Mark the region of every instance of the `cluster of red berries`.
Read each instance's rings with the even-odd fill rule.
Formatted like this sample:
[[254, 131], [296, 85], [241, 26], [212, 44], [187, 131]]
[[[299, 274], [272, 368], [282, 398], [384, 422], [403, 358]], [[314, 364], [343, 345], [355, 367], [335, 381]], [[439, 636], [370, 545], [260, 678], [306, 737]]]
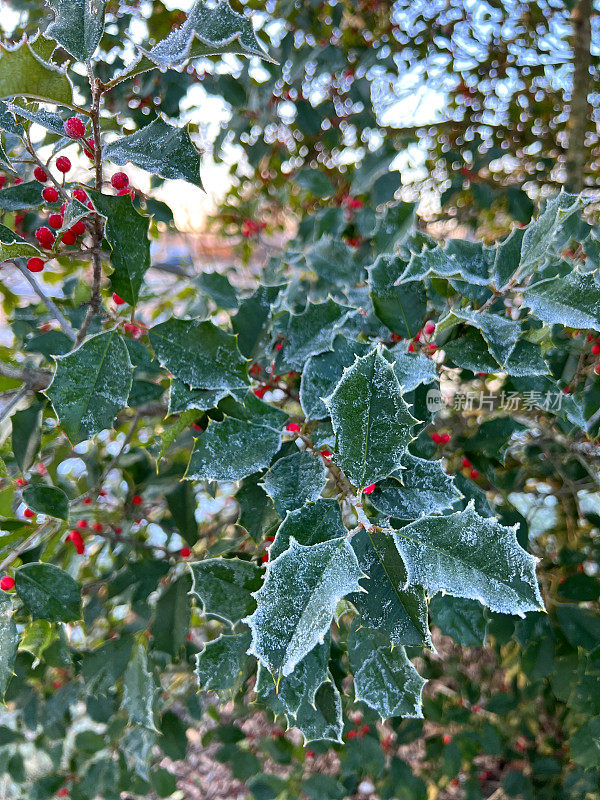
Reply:
[[242, 227], [241, 232], [243, 237], [249, 238], [258, 234], [262, 230], [266, 228], [266, 223], [257, 221], [252, 219], [245, 219], [242, 223]]
[[347, 739], [350, 740], [356, 738], [362, 738], [370, 732], [370, 726], [364, 723], [360, 728], [349, 731], [347, 735]]
[[469, 469], [469, 477], [473, 479], [473, 480], [477, 479], [480, 475], [480, 473], [477, 469], [473, 468], [472, 464], [468, 458], [464, 457], [462, 460], [461, 465], [463, 469]]
[[[408, 352], [416, 352], [415, 343], [420, 343], [424, 335], [428, 337], [435, 333], [436, 325], [432, 322], [428, 322], [422, 329], [418, 331], [411, 342], [409, 342], [408, 348]], [[431, 355], [437, 351], [437, 346], [434, 342], [430, 342], [426, 343], [426, 349]], [[395, 342], [401, 338], [394, 339], [394, 334], [392, 337]]]
[[351, 210], [358, 210], [364, 207], [363, 201], [358, 198], [354, 197], [350, 195], [345, 195], [342, 201], [347, 208]]
[[448, 444], [451, 440], [450, 434], [446, 433], [441, 434], [437, 432], [433, 432], [435, 433], [430, 434], [430, 437], [433, 442], [439, 445], [442, 444]]

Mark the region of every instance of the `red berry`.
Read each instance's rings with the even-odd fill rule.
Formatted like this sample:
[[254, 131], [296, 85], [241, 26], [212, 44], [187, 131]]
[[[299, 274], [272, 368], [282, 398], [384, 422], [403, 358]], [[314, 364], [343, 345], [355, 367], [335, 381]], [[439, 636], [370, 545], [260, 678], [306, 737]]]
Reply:
[[191, 554], [191, 549], [188, 547], [182, 547], [180, 551], [180, 556], [183, 558], [188, 558]]
[[373, 483], [364, 488], [362, 491], [363, 494], [368, 495], [372, 494], [375, 490], [377, 484]]
[[436, 432], [432, 434], [431, 433], [430, 437], [434, 443], [439, 444], [442, 442], [442, 435]]
[[115, 534], [117, 534], [117, 535], [122, 533], [122, 528], [119, 526], [115, 526], [114, 529]]
[[82, 529], [86, 529], [88, 526], [88, 521], [84, 519], [80, 519], [76, 524], [77, 528]]
[[65, 156], [60, 156], [56, 161], [56, 167], [58, 171], [64, 174], [70, 171], [72, 167], [71, 162], [69, 158]]
[[286, 425], [286, 430], [290, 432], [300, 432], [301, 428], [301, 426], [297, 423], [291, 422]]
[[194, 423], [191, 426], [193, 430], [200, 432], [203, 429], [198, 424]]
[[451, 439], [451, 438], [450, 434], [446, 433], [441, 435], [441, 442], [445, 444], [449, 443]]
[[44, 188], [42, 192], [42, 196], [45, 201], [49, 203], [53, 203], [58, 200], [59, 196], [57, 189], [51, 186], [49, 186]]
[[49, 215], [48, 222], [51, 227], [55, 229], [60, 229], [63, 224], [63, 218], [61, 214], [54, 213]]
[[479, 713], [481, 710], [481, 706], [478, 704], [474, 704], [476, 705], [473, 705], [472, 709], [474, 713]]
[[349, 739], [353, 739], [357, 737], [358, 736], [358, 732], [356, 730], [352, 730], [347, 734], [347, 738]]
[[472, 465], [468, 458], [464, 457], [466, 458], [463, 458], [461, 464], [463, 468], [470, 468]]
[[127, 187], [122, 189], [118, 190], [117, 195], [120, 196], [124, 196], [129, 195], [133, 201], [135, 194], [135, 193], [133, 189]]
[[269, 555], [270, 554], [266, 553], [262, 555], [261, 560], [262, 563], [267, 563], [269, 560]]
[[260, 387], [255, 389], [254, 390], [254, 394], [260, 399], [262, 399], [267, 391], [267, 387]]
[[433, 353], [437, 351], [437, 347], [434, 343], [430, 343], [429, 345], [428, 343], [428, 351], [431, 353]]
[[33, 257], [28, 259], [27, 263], [27, 267], [29, 271], [34, 273], [41, 272], [44, 268], [45, 263], [41, 258], [37, 257]]
[[594, 344], [591, 349], [592, 354], [597, 355], [599, 355], [600, 353], [600, 344]]
[[52, 247], [55, 241], [55, 236], [53, 232], [46, 226], [42, 226], [35, 231], [35, 236], [41, 246], [48, 249]]
[[470, 472], [470, 476], [472, 479], [476, 479], [479, 477], [480, 473], [478, 470], [474, 469], [473, 468]]
[[568, 394], [569, 394], [573, 391], [572, 390], [570, 386], [565, 386], [563, 389], [563, 393]]
[[24, 513], [24, 517], [28, 519], [31, 519], [35, 517], [35, 512], [30, 509], [26, 508], [23, 513]]
[[103, 527], [101, 523], [95, 522], [97, 523], [93, 523], [92, 528], [95, 532], [101, 532], [103, 529]]
[[65, 134], [71, 138], [75, 139], [79, 139], [83, 137], [85, 133], [85, 125], [82, 120], [75, 116], [69, 118], [64, 124], [63, 126]]
[[0, 590], [4, 591], [8, 591], [12, 589], [15, 585], [14, 579], [10, 576], [3, 576], [0, 580]]
[[72, 195], [73, 197], [82, 203], [86, 203], [87, 199], [87, 195], [85, 191], [81, 188], [77, 188], [73, 191]]
[[321, 451], [320, 449], [320, 454], [323, 458], [327, 459], [331, 458], [332, 454], [331, 450], [326, 449], [322, 449]]
[[81, 219], [73, 224], [69, 230], [76, 236], [82, 235], [86, 230], [85, 224]]
[[454, 787], [459, 786], [459, 780], [455, 778], [450, 781], [450, 785]]
[[20, 477], [16, 479], [15, 483], [19, 486], [23, 486], [27, 485], [27, 481], [23, 478]]
[[311, 758], [311, 759], [315, 757], [315, 755], [314, 751], [310, 750], [307, 750], [306, 753], [306, 758]]
[[116, 172], [111, 178], [111, 184], [114, 189], [120, 190], [125, 188], [129, 186], [129, 180], [127, 175], [123, 172]]
[[435, 324], [430, 322], [426, 324], [424, 328], [424, 332], [428, 335], [430, 335], [434, 333], [435, 329]]
[[64, 797], [68, 796], [69, 792], [69, 791], [66, 787], [62, 787], [57, 793], [57, 796], [60, 797]]
[[69, 246], [75, 244], [76, 240], [77, 240], [77, 236], [72, 229], [68, 229], [62, 236], [61, 240], [63, 245]]
[[142, 498], [141, 496], [136, 494], [132, 498], [132, 503], [135, 505], [140, 505], [142, 502]]
[[410, 342], [407, 349], [408, 349], [408, 352], [415, 352], [415, 348], [413, 342]]
[[89, 505], [92, 503], [92, 499], [89, 497], [85, 497], [82, 504]]
[[37, 181], [41, 183], [45, 183], [48, 179], [48, 175], [44, 168], [40, 166], [36, 166], [34, 170], [34, 176]]
[[449, 735], [444, 735], [443, 738], [443, 742], [444, 744], [448, 744], [452, 741], [452, 737]]
[[114, 293], [113, 292], [112, 298], [115, 304], [117, 305], [121, 305], [125, 303], [125, 302], [118, 294]]

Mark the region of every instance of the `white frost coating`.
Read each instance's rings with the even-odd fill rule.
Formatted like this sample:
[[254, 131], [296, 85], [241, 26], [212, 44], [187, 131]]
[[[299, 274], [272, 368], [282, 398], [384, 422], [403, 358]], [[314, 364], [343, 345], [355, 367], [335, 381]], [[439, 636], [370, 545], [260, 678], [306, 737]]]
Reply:
[[355, 702], [364, 702], [378, 713], [382, 719], [398, 716], [409, 718], [422, 718], [422, 691], [427, 681], [421, 677], [407, 656], [404, 647], [391, 647], [378, 632], [363, 628], [353, 632], [349, 638], [348, 647], [351, 665], [354, 673]]
[[252, 642], [249, 652], [254, 655], [270, 670], [288, 676], [296, 665], [319, 642], [323, 641], [332, 621], [337, 603], [348, 593], [362, 591], [358, 581], [363, 575], [355, 555], [347, 539], [341, 538], [309, 546], [301, 545], [292, 537], [289, 548], [268, 565], [264, 585], [253, 595], [257, 602], [257, 610], [244, 620], [252, 629]]
[[560, 324], [567, 327], [592, 328], [597, 329], [600, 325], [600, 286], [595, 275], [575, 270], [560, 279], [555, 277], [535, 283], [523, 292], [523, 301], [540, 320], [549, 325]]
[[396, 545], [405, 562], [408, 574], [407, 584], [420, 584], [431, 594], [444, 591], [453, 596], [477, 600], [494, 611], [522, 616], [528, 611], [544, 609], [535, 574], [536, 559], [519, 546], [516, 536], [517, 526], [504, 527], [493, 519], [480, 517], [474, 509], [474, 504], [471, 500], [466, 510], [447, 516], [422, 518], [393, 533]]

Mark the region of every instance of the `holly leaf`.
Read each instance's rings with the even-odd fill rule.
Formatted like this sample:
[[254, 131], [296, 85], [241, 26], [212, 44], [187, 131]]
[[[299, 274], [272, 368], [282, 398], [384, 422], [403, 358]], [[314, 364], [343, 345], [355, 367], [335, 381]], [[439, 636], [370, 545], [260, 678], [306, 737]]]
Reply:
[[235, 497], [240, 509], [237, 524], [243, 527], [251, 536], [254, 542], [258, 543], [266, 536], [270, 535], [278, 526], [281, 520], [274, 507], [272, 500], [258, 483], [258, 474], [247, 478], [242, 484]]
[[252, 295], [240, 301], [238, 312], [231, 319], [232, 328], [238, 336], [238, 346], [243, 355], [248, 358], [252, 357], [265, 331], [266, 324], [271, 314], [271, 308], [279, 292], [280, 286], [267, 286], [261, 285]]
[[523, 238], [525, 234], [525, 229], [516, 227], [506, 239], [495, 247], [493, 271], [494, 284], [498, 290], [504, 288], [518, 268], [520, 263], [523, 242]]
[[0, 262], [20, 258], [41, 257], [42, 255], [39, 250], [17, 234], [5, 226], [0, 224]]
[[307, 503], [300, 508], [288, 513], [276, 533], [275, 538], [269, 550], [271, 562], [289, 548], [292, 538], [301, 545], [310, 546], [345, 536], [347, 531], [342, 519], [339, 502], [335, 499], [318, 498], [314, 503]]
[[323, 281], [343, 287], [354, 286], [360, 279], [363, 272], [362, 266], [357, 262], [354, 251], [342, 241], [334, 239], [330, 236], [325, 236], [306, 251], [306, 259], [309, 266]]
[[191, 141], [188, 128], [177, 128], [166, 123], [162, 118], [158, 117], [149, 124], [129, 135], [109, 143], [103, 150], [103, 156], [121, 166], [129, 162], [151, 173], [167, 179], [182, 179], [203, 189], [200, 174], [200, 153]]
[[237, 345], [237, 336], [230, 334], [210, 322], [197, 319], [187, 320], [172, 318], [151, 328], [149, 332], [150, 343], [160, 364], [193, 389], [228, 390], [246, 388], [248, 384], [247, 369], [247, 360], [240, 352]]
[[251, 635], [247, 630], [241, 633], [230, 635], [225, 634], [216, 639], [205, 643], [202, 651], [195, 655], [196, 663], [195, 671], [200, 691], [223, 691], [236, 689], [240, 684], [248, 658], [247, 653], [251, 640]]
[[31, 467], [39, 452], [41, 444], [41, 429], [44, 410], [47, 402], [35, 399], [30, 406], [13, 414], [11, 418], [12, 432], [12, 448], [18, 467], [24, 473]]
[[0, 42], [0, 98], [29, 97], [44, 102], [69, 106], [73, 104], [72, 86], [65, 70], [47, 61], [37, 50], [43, 51], [46, 40], [42, 37], [30, 40], [25, 37], [13, 47]]
[[323, 401], [324, 397], [328, 396], [332, 392], [344, 373], [344, 369], [352, 365], [357, 355], [364, 355], [369, 349], [367, 344], [347, 339], [341, 334], [336, 336], [332, 344], [332, 350], [311, 357], [307, 360], [303, 370], [300, 391], [300, 400], [304, 414], [309, 419], [325, 419], [330, 415]]
[[123, 339], [116, 329], [91, 336], [75, 350], [64, 356], [56, 356], [56, 369], [52, 382], [46, 391], [64, 430], [71, 442], [76, 443], [89, 439], [102, 430], [112, 427], [116, 413], [126, 406], [132, 383], [132, 365]]
[[202, 0], [197, 0], [190, 10], [184, 23], [149, 51], [144, 51], [148, 59], [162, 69], [183, 65], [189, 58], [227, 53], [258, 57], [269, 61], [273, 61], [263, 49], [256, 38], [250, 17], [239, 14], [232, 9], [227, 0], [218, 0], [215, 4], [210, 6]]
[[404, 647], [400, 646], [392, 648], [385, 635], [378, 631], [365, 627], [352, 630], [348, 638], [348, 651], [351, 668], [354, 674], [354, 689], [356, 702], [363, 702], [378, 713], [382, 720], [393, 717], [422, 718], [422, 692], [426, 682], [419, 674], [408, 658]]
[[224, 421], [219, 423], [211, 420], [207, 428], [197, 439], [184, 478], [191, 480], [237, 481], [268, 467], [280, 447], [281, 434], [268, 425], [254, 423], [227, 416]]
[[253, 614], [245, 619], [252, 631], [252, 644], [249, 652], [256, 656], [270, 671], [285, 676], [291, 674], [295, 667], [316, 644], [323, 641], [331, 623], [338, 601], [349, 592], [361, 590], [357, 580], [362, 575], [355, 555], [346, 537], [304, 547], [291, 538], [289, 548], [276, 559], [268, 564], [264, 584], [254, 595], [257, 605]]
[[262, 569], [252, 562], [235, 559], [214, 558], [192, 563], [190, 567], [193, 579], [192, 592], [202, 603], [203, 613], [217, 617], [233, 624], [254, 611], [256, 604], [252, 593], [260, 588], [262, 580]]
[[342, 743], [343, 726], [341, 696], [331, 677], [329, 680], [321, 685], [315, 695], [314, 703], [303, 702], [298, 710], [294, 723], [303, 735], [305, 745], [314, 741], [330, 741]]
[[189, 574], [184, 574], [171, 583], [166, 588], [159, 596], [154, 609], [154, 618], [151, 628], [153, 639], [153, 649], [169, 654], [173, 659], [178, 656], [185, 642], [185, 638], [189, 630], [191, 614], [191, 604], [189, 593], [191, 586], [191, 580]]
[[156, 732], [153, 710], [153, 703], [156, 690], [154, 679], [149, 669], [146, 648], [138, 643], [134, 648], [123, 677], [123, 696], [121, 707], [127, 712], [130, 725], [137, 725]]
[[420, 584], [431, 594], [442, 591], [454, 596], [477, 600], [497, 612], [522, 616], [525, 612], [544, 609], [535, 574], [536, 559], [519, 546], [516, 536], [517, 527], [504, 527], [493, 519], [480, 517], [470, 503], [466, 510], [447, 516], [422, 518], [393, 533], [394, 540], [407, 568], [408, 575], [407, 584]]
[[168, 406], [168, 415], [172, 415], [193, 409], [203, 411], [214, 408], [218, 405], [219, 401], [223, 399], [230, 391], [226, 389], [192, 389], [180, 379], [173, 377], [170, 384]]
[[51, 622], [68, 622], [80, 620], [82, 616], [81, 605], [80, 587], [77, 583], [68, 573], [49, 563], [32, 562], [23, 565], [15, 571], [15, 586], [17, 594], [34, 618], [46, 619]]
[[434, 382], [437, 378], [437, 372], [436, 363], [431, 359], [419, 353], [411, 353], [403, 351], [404, 345], [398, 345], [390, 350], [384, 350], [383, 355], [393, 365], [394, 371], [403, 393], [411, 392], [420, 385]]
[[58, 41], [65, 50], [80, 61], [85, 62], [91, 59], [102, 38], [104, 28], [105, 0], [47, 0], [55, 13], [55, 20], [46, 28], [46, 33]]
[[587, 201], [577, 195], [571, 195], [561, 190], [559, 194], [547, 201], [543, 213], [534, 221], [528, 225], [524, 233], [522, 241], [519, 270], [520, 274], [524, 275], [545, 263], [548, 257], [553, 240], [560, 227], [568, 218], [586, 205]]
[[38, 513], [64, 520], [68, 520], [69, 509], [69, 505], [67, 496], [62, 489], [44, 484], [35, 484], [24, 488], [22, 494], [23, 502], [32, 510]]
[[407, 452], [403, 455], [400, 468], [388, 478], [378, 483], [374, 491], [369, 497], [370, 502], [385, 515], [399, 519], [412, 520], [424, 515], [437, 513], [452, 506], [462, 495], [455, 487], [452, 478], [446, 474], [441, 461], [431, 461], [416, 457]]
[[430, 602], [430, 611], [433, 624], [439, 627], [443, 634], [449, 636], [459, 645], [470, 647], [482, 647], [486, 644], [488, 620], [485, 609], [479, 601], [438, 594], [433, 597]]
[[302, 704], [307, 703], [314, 706], [316, 693], [321, 685], [328, 680], [328, 665], [330, 650], [330, 639], [328, 635], [324, 642], [316, 645], [296, 666], [290, 675], [281, 677], [276, 685], [272, 674], [259, 662], [255, 690], [258, 696], [266, 702], [277, 713], [284, 713], [290, 717], [295, 718]]
[[269, 496], [273, 499], [276, 510], [281, 516], [285, 516], [286, 511], [293, 511], [303, 506], [306, 501], [314, 501], [320, 496], [327, 482], [327, 473], [322, 459], [308, 452], [304, 451], [295, 453], [277, 460], [267, 473], [264, 479], [264, 486]]
[[401, 458], [412, 438], [411, 428], [415, 421], [401, 395], [401, 389], [393, 367], [383, 355], [380, 346], [357, 360], [345, 373], [330, 396], [323, 401], [329, 410], [336, 435], [337, 460], [346, 474], [357, 487], [361, 489], [387, 476], [399, 467]]
[[13, 618], [14, 610], [12, 600], [7, 594], [3, 593], [0, 596], [0, 701], [4, 702], [5, 693], [9, 682], [13, 675], [14, 664], [17, 653], [19, 637], [16, 625]]
[[370, 293], [376, 316], [393, 332], [404, 337], [413, 338], [422, 325], [427, 307], [425, 287], [422, 281], [407, 281], [398, 286], [396, 283], [407, 267], [406, 261], [397, 255], [381, 254], [374, 263], [368, 268]]
[[331, 350], [334, 338], [347, 319], [352, 310], [349, 306], [340, 305], [330, 298], [322, 303], [309, 303], [303, 313], [290, 315], [285, 336], [285, 343], [277, 358], [276, 366], [277, 370], [292, 370], [301, 371], [307, 359], [311, 356]]
[[397, 278], [395, 285], [400, 286], [412, 281], [422, 281], [430, 276], [447, 279], [454, 282], [459, 281], [478, 286], [487, 286], [490, 282], [490, 256], [480, 243], [463, 240], [451, 240], [445, 249], [438, 247], [426, 249], [419, 253], [413, 253], [408, 265], [402, 274]]
[[150, 218], [139, 214], [133, 205], [129, 196], [111, 196], [86, 188], [87, 193], [97, 212], [106, 218], [105, 237], [111, 248], [111, 265], [114, 271], [110, 277], [111, 289], [132, 306], [136, 304], [143, 278], [150, 265], [150, 248], [148, 235]]
[[[29, 181], [14, 185], [0, 191], [0, 210], [8, 212], [12, 212], [26, 210], [39, 207], [44, 203], [41, 193], [41, 185], [36, 181]], [[13, 240], [18, 241], [20, 237], [13, 233]], [[9, 240], [6, 244], [11, 244]], [[37, 255], [41, 255], [38, 250]]]
[[600, 287], [593, 273], [583, 273], [576, 269], [564, 276], [550, 278], [531, 285], [523, 293], [523, 303], [530, 308], [533, 314], [548, 325], [558, 324], [571, 328], [600, 329]]
[[407, 570], [391, 536], [385, 533], [361, 530], [352, 539], [352, 546], [364, 575], [360, 582], [363, 591], [348, 595], [348, 599], [360, 613], [362, 623], [367, 627], [384, 631], [393, 645], [419, 646], [423, 645], [432, 646], [428, 625], [428, 613], [426, 596], [422, 587], [415, 585], [407, 585]]
[[442, 333], [462, 323], [478, 329], [486, 342], [492, 355], [500, 365], [504, 365], [512, 355], [522, 330], [520, 322], [507, 319], [496, 314], [486, 313], [479, 313], [466, 309], [454, 309], [435, 326], [438, 333]]

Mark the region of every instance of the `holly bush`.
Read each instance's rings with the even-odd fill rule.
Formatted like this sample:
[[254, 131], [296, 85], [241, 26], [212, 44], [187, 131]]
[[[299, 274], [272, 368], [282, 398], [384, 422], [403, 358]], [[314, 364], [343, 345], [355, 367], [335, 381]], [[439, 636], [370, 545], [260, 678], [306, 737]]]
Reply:
[[[201, 57], [225, 70], [233, 57], [281, 70], [256, 37], [251, 20], [227, 4], [198, 2], [170, 35], [135, 47], [114, 41], [103, 51], [104, 5], [53, 0], [54, 18], [45, 31], [0, 49], [0, 79], [3, 186], [0, 190], [3, 309], [10, 325], [1, 350], [0, 625], [0, 756], [8, 794], [35, 800], [170, 796], [179, 791], [164, 759], [185, 760], [188, 728], [197, 727], [256, 798], [332, 798], [376, 792], [379, 798], [472, 797], [591, 798], [600, 796], [600, 633], [598, 564], [600, 384], [600, 299], [598, 231], [589, 202], [565, 192], [545, 197], [534, 219], [495, 243], [431, 237], [412, 203], [375, 191], [391, 166], [363, 164], [340, 202], [310, 204], [293, 234], [272, 254], [257, 280], [235, 270], [198, 272], [153, 262], [151, 246], [173, 223], [168, 205], [132, 186], [127, 163], [153, 175], [153, 188], [170, 178], [201, 186], [201, 158], [188, 129], [158, 116], [130, 120], [124, 85], [151, 75], [159, 81]], [[264, 221], [251, 217], [246, 226], [247, 246], [261, 241]], [[308, 190], [318, 196], [323, 175], [315, 163]], [[260, 736], [247, 727], [256, 718], [266, 720]]]

